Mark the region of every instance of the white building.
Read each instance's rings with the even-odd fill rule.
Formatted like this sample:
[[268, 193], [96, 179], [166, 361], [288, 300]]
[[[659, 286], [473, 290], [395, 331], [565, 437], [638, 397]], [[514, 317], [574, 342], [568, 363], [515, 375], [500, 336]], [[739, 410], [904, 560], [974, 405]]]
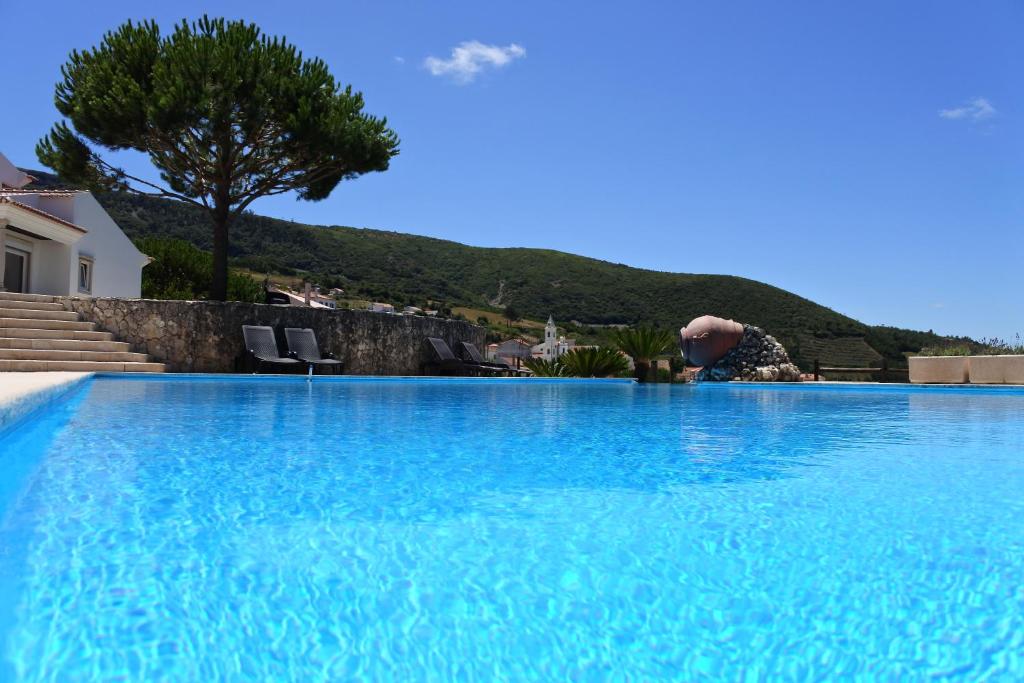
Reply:
[[332, 297], [325, 296], [317, 292], [311, 293], [310, 302], [310, 306], [316, 305], [331, 309], [337, 309], [337, 301]]
[[557, 336], [557, 328], [552, 316], [549, 316], [545, 329], [544, 341], [532, 348], [532, 353], [534, 357], [541, 358], [545, 360], [554, 360], [576, 347], [575, 340], [567, 339], [563, 336]]
[[306, 306], [313, 308], [336, 308], [336, 302], [332, 299], [327, 299], [311, 292], [308, 296], [305, 294], [278, 287], [271, 287], [267, 290], [276, 299], [273, 303], [277, 304], [303, 307]]
[[506, 340], [497, 344], [490, 344], [486, 349], [486, 358], [492, 361], [503, 362], [514, 367], [520, 368], [522, 359], [532, 357], [532, 347], [527, 341], [517, 338]]
[[18, 170], [0, 153], [0, 291], [60, 295], [138, 298], [141, 294], [141, 271], [150, 259], [142, 254], [89, 192], [69, 190], [34, 190], [30, 188], [32, 177]]

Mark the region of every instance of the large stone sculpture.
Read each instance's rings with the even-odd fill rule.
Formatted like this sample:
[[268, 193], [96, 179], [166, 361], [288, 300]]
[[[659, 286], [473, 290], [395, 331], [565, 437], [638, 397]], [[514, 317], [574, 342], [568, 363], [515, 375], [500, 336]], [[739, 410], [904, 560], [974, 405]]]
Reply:
[[697, 378], [704, 381], [800, 381], [800, 369], [791, 362], [784, 347], [762, 329], [711, 316], [701, 316], [680, 330], [680, 344], [683, 357], [689, 365], [703, 367]]

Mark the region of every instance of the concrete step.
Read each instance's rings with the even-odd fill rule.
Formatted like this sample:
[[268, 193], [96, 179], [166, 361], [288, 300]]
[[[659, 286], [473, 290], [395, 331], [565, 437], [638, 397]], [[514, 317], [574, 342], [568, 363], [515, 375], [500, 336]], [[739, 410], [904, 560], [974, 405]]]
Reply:
[[[7, 337], [0, 336], [0, 349], [27, 349], [50, 350], [87, 351], [112, 352], [131, 352], [130, 343], [101, 340], [59, 339], [42, 339]], [[53, 333], [56, 331], [44, 331]]]
[[16, 309], [0, 307], [0, 317], [15, 318], [37, 320], [55, 320], [76, 321], [80, 319], [78, 313], [72, 311], [58, 310], [42, 310]]
[[49, 295], [30, 294], [24, 293], [4, 292], [0, 292], [0, 302], [12, 301], [52, 303], [57, 301], [57, 297]]
[[81, 361], [125, 362], [142, 363], [149, 362], [147, 354], [120, 351], [118, 352], [69, 350], [14, 349], [0, 349], [0, 360]]
[[58, 360], [0, 360], [0, 372], [74, 371], [81, 372], [153, 372], [160, 373], [165, 371], [164, 365], [160, 363], [144, 362], [118, 362]]
[[15, 309], [20, 310], [55, 311], [66, 311], [62, 303], [49, 302], [24, 301], [16, 300], [6, 300], [0, 299], [0, 308], [7, 310]]
[[77, 313], [65, 309], [60, 299], [55, 296], [0, 292], [0, 372], [76, 371], [81, 372], [165, 372], [165, 365], [151, 361], [146, 354], [132, 352], [129, 343], [115, 341], [112, 333], [98, 330], [95, 323], [82, 321]]
[[91, 330], [40, 329], [34, 328], [6, 328], [0, 325], [0, 337], [7, 338], [53, 340], [77, 340], [100, 341], [113, 341], [113, 333]]
[[89, 331], [94, 331], [96, 327], [94, 323], [75, 320], [56, 320], [38, 319], [15, 317], [0, 317], [0, 328], [33, 329], [64, 330]]

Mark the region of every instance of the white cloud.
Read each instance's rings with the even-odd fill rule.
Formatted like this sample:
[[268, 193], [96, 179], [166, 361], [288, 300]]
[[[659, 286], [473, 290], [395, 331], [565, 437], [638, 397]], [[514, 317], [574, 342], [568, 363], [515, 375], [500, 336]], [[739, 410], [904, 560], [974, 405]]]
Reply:
[[992, 118], [998, 113], [992, 104], [984, 97], [976, 97], [959, 107], [948, 109], [943, 109], [938, 112], [941, 118], [952, 120], [959, 120], [980, 121]]
[[514, 43], [505, 46], [487, 45], [475, 40], [461, 43], [452, 49], [450, 58], [446, 59], [430, 56], [425, 59], [423, 65], [433, 76], [448, 76], [460, 83], [471, 83], [481, 71], [487, 68], [498, 68], [506, 66], [514, 60], [525, 57], [527, 51], [521, 46]]
[[399, 56], [394, 56], [393, 59], [397, 64], [404, 64], [406, 60], [403, 57]]

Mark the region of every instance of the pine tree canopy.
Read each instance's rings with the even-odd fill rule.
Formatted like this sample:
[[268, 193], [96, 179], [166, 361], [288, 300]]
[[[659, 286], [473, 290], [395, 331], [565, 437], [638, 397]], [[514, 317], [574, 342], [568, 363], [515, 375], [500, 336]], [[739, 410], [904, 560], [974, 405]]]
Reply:
[[[127, 23], [105, 35], [98, 48], [72, 52], [56, 87], [55, 104], [63, 118], [37, 146], [38, 159], [67, 180], [98, 189], [117, 189], [189, 202], [209, 210], [214, 224], [214, 299], [226, 294], [227, 226], [257, 198], [294, 191], [301, 200], [319, 200], [327, 197], [340, 181], [388, 168], [390, 159], [399, 153], [399, 137], [387, 126], [387, 120], [363, 113], [363, 95], [337, 83], [321, 59], [307, 59], [283, 38], [265, 36], [255, 24], [204, 17], [194, 22], [182, 22], [164, 37], [155, 22]], [[135, 150], [146, 154], [159, 172], [160, 182], [127, 173], [100, 155], [101, 151]]]

